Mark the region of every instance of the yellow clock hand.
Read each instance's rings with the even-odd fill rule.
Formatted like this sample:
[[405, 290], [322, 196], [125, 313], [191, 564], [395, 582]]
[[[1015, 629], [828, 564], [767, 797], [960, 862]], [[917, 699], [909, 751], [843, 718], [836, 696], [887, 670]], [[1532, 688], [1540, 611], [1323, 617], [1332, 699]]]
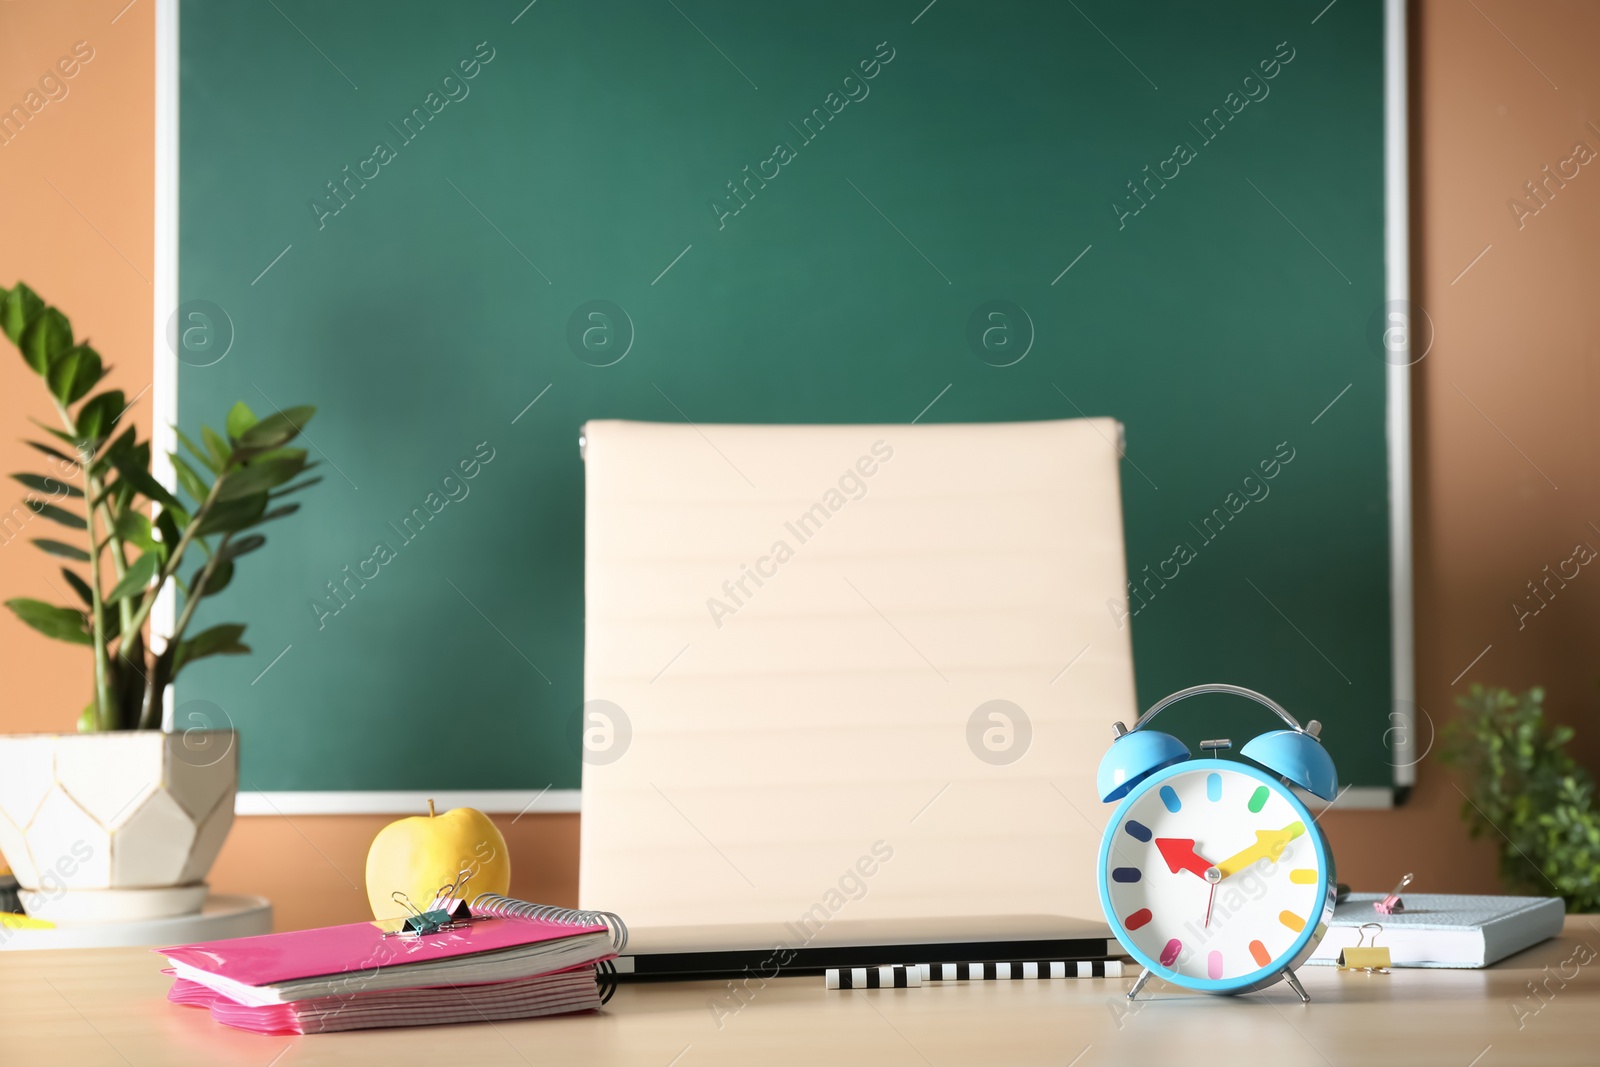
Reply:
[[1280, 830], [1257, 830], [1255, 844], [1216, 864], [1224, 878], [1243, 870], [1263, 858], [1275, 861], [1291, 840], [1305, 833], [1305, 825], [1297, 821]]

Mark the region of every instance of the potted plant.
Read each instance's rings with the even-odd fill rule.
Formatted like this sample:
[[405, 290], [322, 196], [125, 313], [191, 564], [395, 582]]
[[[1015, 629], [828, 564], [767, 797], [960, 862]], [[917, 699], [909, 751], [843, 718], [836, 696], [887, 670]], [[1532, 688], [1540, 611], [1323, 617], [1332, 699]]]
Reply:
[[[34, 420], [50, 439], [26, 442], [50, 462], [45, 473], [12, 474], [28, 491], [22, 516], [38, 549], [63, 561], [61, 580], [79, 602], [59, 605], [21, 597], [5, 603], [20, 620], [47, 637], [83, 646], [90, 655], [90, 701], [77, 721], [78, 734], [0, 735], [0, 849], [16, 875], [27, 911], [60, 922], [161, 917], [196, 912], [205, 898], [204, 880], [231, 826], [239, 755], [233, 731], [209, 722], [182, 732], [163, 731], [163, 709], [169, 684], [190, 664], [209, 656], [249, 653], [240, 624], [226, 623], [189, 633], [198, 605], [228, 586], [239, 559], [265, 543], [256, 527], [295, 512], [300, 505], [281, 498], [315, 483], [305, 450], [288, 447], [315, 409], [297, 406], [259, 419], [241, 402], [227, 414], [223, 433], [202, 427], [200, 446], [178, 432], [189, 457], [171, 454], [179, 488], [170, 491], [150, 474], [150, 443], [120, 424], [130, 405], [120, 390], [95, 391], [107, 371], [87, 340], [75, 340], [68, 318], [20, 282], [9, 291], [0, 286], [0, 329], [46, 386], [58, 427]], [[149, 624], [158, 597], [175, 589], [176, 620], [169, 635], [151, 635]]]
[[1467, 792], [1460, 811], [1473, 837], [1488, 836], [1496, 842], [1501, 879], [1512, 892], [1561, 896], [1570, 914], [1600, 910], [1600, 812], [1595, 803], [1595, 780], [1565, 749], [1575, 731], [1545, 721], [1543, 688], [1535, 687], [1521, 694], [1475, 683], [1456, 701], [1464, 714], [1444, 728], [1444, 760], [1465, 772]]

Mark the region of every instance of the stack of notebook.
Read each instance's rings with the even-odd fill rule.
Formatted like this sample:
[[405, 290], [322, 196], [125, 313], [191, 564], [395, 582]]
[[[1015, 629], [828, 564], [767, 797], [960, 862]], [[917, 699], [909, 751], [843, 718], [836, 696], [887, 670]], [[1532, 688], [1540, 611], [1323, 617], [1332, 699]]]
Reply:
[[1387, 914], [1376, 913], [1373, 905], [1384, 898], [1384, 894], [1353, 894], [1337, 905], [1326, 935], [1308, 961], [1313, 964], [1336, 964], [1342, 950], [1362, 945], [1390, 948], [1394, 967], [1483, 968], [1562, 932], [1565, 906], [1560, 898], [1405, 893], [1402, 910]]
[[502, 898], [474, 901], [471, 919], [434, 932], [398, 937], [374, 923], [361, 923], [159, 949], [176, 979], [167, 999], [177, 1004], [208, 1009], [217, 1023], [265, 1034], [321, 1033], [365, 1028], [516, 1019], [598, 1009], [603, 1002], [600, 973], [626, 942], [625, 930], [607, 914], [534, 907]]

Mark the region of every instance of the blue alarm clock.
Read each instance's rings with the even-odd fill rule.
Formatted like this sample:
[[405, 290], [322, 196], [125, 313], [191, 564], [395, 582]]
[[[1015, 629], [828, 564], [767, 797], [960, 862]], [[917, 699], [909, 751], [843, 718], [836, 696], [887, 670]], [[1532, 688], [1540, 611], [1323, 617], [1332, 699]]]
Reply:
[[[1121, 801], [1104, 832], [1097, 869], [1103, 911], [1120, 943], [1144, 968], [1127, 996], [1134, 999], [1152, 975], [1189, 989], [1218, 994], [1246, 993], [1286, 980], [1303, 1002], [1310, 999], [1294, 974], [1320, 941], [1335, 904], [1336, 883], [1332, 853], [1312, 814], [1290, 788], [1291, 783], [1330, 802], [1338, 794], [1334, 763], [1319, 740], [1320, 724], [1313, 719], [1304, 727], [1275, 701], [1253, 690], [1228, 684], [1204, 684], [1177, 691], [1153, 705], [1130, 730], [1115, 722], [1116, 739], [1098, 766], [1097, 790], [1105, 803]], [[1239, 750], [1246, 761], [1194, 757], [1176, 737], [1147, 728], [1156, 715], [1178, 701], [1204, 693], [1234, 694], [1273, 710], [1290, 727], [1257, 735]], [[1203, 741], [1202, 751], [1231, 749], [1231, 741]]]

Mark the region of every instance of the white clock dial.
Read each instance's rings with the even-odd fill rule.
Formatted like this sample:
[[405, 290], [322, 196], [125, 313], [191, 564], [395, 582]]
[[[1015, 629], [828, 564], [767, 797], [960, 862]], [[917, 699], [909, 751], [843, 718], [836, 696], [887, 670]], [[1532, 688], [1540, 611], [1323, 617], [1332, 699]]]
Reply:
[[1322, 853], [1284, 785], [1269, 783], [1220, 762], [1159, 777], [1159, 783], [1141, 790], [1108, 831], [1105, 879], [1109, 909], [1119, 935], [1178, 976], [1200, 980], [1234, 982], [1270, 966], [1285, 967], [1302, 931], [1323, 921], [1327, 892]]

